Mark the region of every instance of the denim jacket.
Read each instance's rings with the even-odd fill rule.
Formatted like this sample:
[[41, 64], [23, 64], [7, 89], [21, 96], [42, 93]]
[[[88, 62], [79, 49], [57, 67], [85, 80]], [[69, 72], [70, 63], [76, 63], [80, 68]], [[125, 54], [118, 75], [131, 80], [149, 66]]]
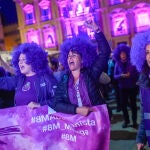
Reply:
[[140, 100], [141, 98], [141, 122], [139, 126], [139, 128], [137, 134], [136, 141], [137, 143], [141, 143], [146, 144], [147, 140], [145, 128], [144, 123], [144, 114], [143, 105], [144, 97], [148, 97], [147, 96], [149, 97], [150, 93], [150, 78], [146, 75], [142, 73], [139, 78], [138, 82], [137, 83], [140, 87], [140, 91], [147, 90], [149, 91], [149, 95], [142, 95], [142, 91], [140, 94], [141, 94]]

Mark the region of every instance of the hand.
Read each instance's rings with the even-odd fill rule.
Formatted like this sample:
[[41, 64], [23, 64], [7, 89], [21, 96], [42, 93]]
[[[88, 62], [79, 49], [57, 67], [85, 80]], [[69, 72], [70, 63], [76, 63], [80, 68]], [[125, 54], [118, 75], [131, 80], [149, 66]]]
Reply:
[[32, 109], [37, 108], [41, 107], [40, 106], [40, 104], [35, 102], [30, 102], [28, 105], [28, 107]]
[[97, 30], [101, 31], [100, 27], [92, 20], [88, 20], [84, 22], [84, 24], [86, 27], [91, 29], [95, 32], [99, 31]]
[[130, 74], [129, 72], [125, 74], [126, 79], [127, 78], [131, 75]]
[[138, 143], [137, 146], [137, 150], [144, 150], [144, 144], [142, 143]]
[[124, 78], [126, 78], [130, 77], [130, 73], [129, 72], [125, 74], [120, 75]]
[[82, 116], [86, 116], [92, 111], [94, 111], [89, 107], [83, 106], [81, 107], [77, 107], [76, 109], [76, 113], [82, 115]]

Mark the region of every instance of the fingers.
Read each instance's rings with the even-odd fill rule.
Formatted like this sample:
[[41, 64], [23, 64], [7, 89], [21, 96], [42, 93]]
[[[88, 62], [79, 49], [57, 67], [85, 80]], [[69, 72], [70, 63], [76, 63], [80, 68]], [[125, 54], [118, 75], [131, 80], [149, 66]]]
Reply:
[[92, 112], [96, 111], [96, 109], [92, 107], [91, 108], [90, 106], [89, 111]]
[[137, 146], [137, 150], [144, 150], [144, 144], [140, 143], [138, 143]]
[[90, 112], [97, 111], [93, 108], [91, 107], [82, 106], [84, 107], [77, 107], [76, 109], [76, 113], [82, 115], [83, 116], [87, 116]]
[[41, 107], [40, 106], [40, 104], [39, 103], [31, 102], [28, 104], [28, 107], [32, 109], [37, 108]]

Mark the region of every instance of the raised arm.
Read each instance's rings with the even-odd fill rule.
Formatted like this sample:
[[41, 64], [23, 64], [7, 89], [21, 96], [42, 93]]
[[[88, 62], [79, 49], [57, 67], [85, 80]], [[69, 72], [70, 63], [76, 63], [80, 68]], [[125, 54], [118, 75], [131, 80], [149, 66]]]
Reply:
[[14, 68], [9, 65], [3, 60], [1, 56], [0, 57], [0, 66], [2, 66], [5, 70], [6, 71], [12, 73], [10, 74], [15, 74], [14, 69]]
[[98, 46], [98, 51], [97, 49], [98, 56], [95, 62], [92, 67], [92, 73], [94, 77], [98, 79], [103, 71], [105, 71], [108, 65], [108, 61], [110, 54], [111, 50], [109, 45], [104, 35], [101, 30], [101, 29], [94, 21], [90, 20], [91, 21], [86, 21], [85, 24], [85, 26], [93, 30], [95, 34], [95, 38], [97, 42]]

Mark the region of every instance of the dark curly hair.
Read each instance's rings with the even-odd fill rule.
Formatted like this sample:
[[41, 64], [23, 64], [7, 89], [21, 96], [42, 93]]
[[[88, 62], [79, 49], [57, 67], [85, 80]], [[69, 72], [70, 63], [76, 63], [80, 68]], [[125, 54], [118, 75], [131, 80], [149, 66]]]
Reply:
[[119, 44], [113, 52], [113, 56], [115, 61], [119, 63], [121, 63], [120, 55], [122, 51], [123, 52], [125, 53], [127, 57], [127, 61], [131, 60], [130, 59], [130, 47], [125, 44]]
[[89, 38], [89, 37], [83, 35], [79, 35], [70, 39], [68, 39], [65, 41], [63, 43], [60, 48], [60, 55], [59, 60], [64, 67], [64, 68], [68, 70], [69, 69], [67, 61], [68, 55], [68, 54], [70, 51], [75, 52], [79, 54], [80, 54], [80, 55], [82, 59], [82, 66], [85, 67], [92, 67], [90, 66], [94, 63], [96, 56], [97, 58], [97, 51], [96, 53], [97, 47], [97, 45], [92, 42]]
[[19, 58], [20, 54], [25, 54], [26, 56], [26, 63], [31, 65], [32, 68], [35, 73], [37, 74], [50, 73], [50, 68], [48, 64], [48, 58], [47, 60], [48, 55], [46, 51], [42, 49], [39, 45], [33, 42], [31, 43], [25, 43], [21, 44], [14, 49], [12, 53], [12, 61], [11, 61], [13, 66], [15, 69], [17, 75], [20, 75], [21, 74], [18, 63], [19, 62]]

